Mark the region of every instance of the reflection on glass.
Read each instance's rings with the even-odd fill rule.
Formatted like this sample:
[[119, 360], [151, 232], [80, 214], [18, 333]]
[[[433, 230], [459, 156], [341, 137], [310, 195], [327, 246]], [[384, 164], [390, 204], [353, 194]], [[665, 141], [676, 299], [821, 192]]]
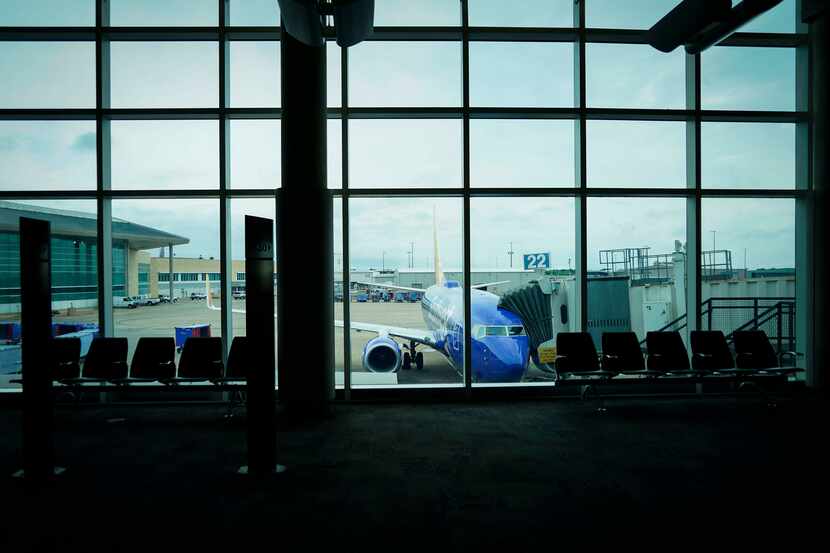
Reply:
[[573, 70], [573, 45], [564, 43], [500, 43], [472, 42], [470, 46], [470, 105], [477, 107], [572, 107], [574, 103]]
[[[471, 292], [473, 324], [472, 335], [472, 379], [474, 383], [503, 384], [523, 382], [550, 382], [553, 377], [549, 366], [539, 363], [536, 349], [542, 342], [553, 339], [558, 332], [573, 330], [573, 322], [561, 313], [575, 310], [576, 288], [574, 277], [575, 215], [573, 198], [472, 198], [470, 211], [471, 251], [471, 277], [473, 285], [495, 283]], [[544, 302], [533, 301], [525, 290], [534, 281], [543, 281], [558, 289], [557, 293], [545, 296]], [[537, 315], [550, 308], [551, 318], [542, 322]], [[522, 297], [528, 299], [506, 304], [500, 303], [511, 297]]]
[[151, 189], [203, 189], [218, 188], [218, 121], [200, 120], [125, 121], [117, 120], [111, 122], [112, 150], [112, 188], [144, 190]]
[[362, 198], [350, 200], [350, 248], [351, 284], [348, 295], [344, 292], [344, 301], [351, 301], [351, 363], [353, 387], [439, 384], [460, 385], [463, 381], [463, 347], [464, 339], [463, 278], [461, 268], [461, 198]]
[[795, 124], [703, 122], [702, 127], [701, 143], [702, 151], [702, 187], [719, 188], [791, 189], [795, 188]]
[[[124, 267], [120, 290], [114, 282], [113, 298], [115, 335], [128, 338], [130, 357], [140, 337], [168, 337], [174, 341], [179, 336], [176, 347], [182, 347], [184, 335], [222, 336], [219, 273], [219, 203], [214, 199], [166, 199], [112, 200], [113, 223], [112, 227], [114, 263]], [[138, 306], [131, 308], [125, 297], [132, 298]], [[208, 288], [211, 293], [210, 305], [207, 296]]]
[[375, 0], [374, 25], [379, 26], [457, 26], [461, 24], [461, 4], [456, 0], [420, 0], [416, 3], [409, 0]]
[[587, 178], [589, 186], [646, 188], [653, 187], [682, 187], [686, 186], [685, 153], [685, 122], [655, 122], [588, 120], [587, 125]]
[[95, 45], [91, 42], [0, 42], [0, 75], [4, 76], [3, 83], [0, 87], [0, 109], [94, 108], [96, 103], [95, 82]]
[[795, 241], [795, 201], [791, 199], [747, 198], [703, 198], [702, 203], [701, 235], [704, 253], [702, 261], [701, 318], [703, 330], [722, 330], [727, 336], [736, 329], [757, 327], [765, 331], [777, 351], [795, 351], [795, 300], [796, 288]]
[[250, 41], [238, 42], [230, 42], [230, 76], [231, 80], [230, 101], [230, 107], [279, 107], [281, 104], [280, 43], [275, 41], [268, 42]]
[[41, 26], [95, 26], [95, 0], [4, 0], [0, 4], [0, 26], [20, 27]]
[[574, 122], [555, 120], [481, 120], [475, 119], [470, 122], [470, 145], [471, 185], [475, 187], [509, 187], [574, 186]]
[[587, 203], [588, 307], [588, 328], [599, 350], [603, 332], [635, 332], [639, 340], [644, 340], [648, 331], [679, 330], [685, 324], [686, 304], [686, 226], [685, 222], [686, 200], [682, 198], [589, 198]]
[[684, 52], [680, 48], [669, 54], [662, 53], [647, 45], [590, 44], [586, 46], [586, 91], [588, 107], [681, 109], [685, 107]]
[[389, 188], [460, 187], [462, 183], [462, 125], [460, 120], [351, 120], [349, 124], [350, 186], [357, 188]]
[[459, 106], [461, 102], [461, 48], [459, 43], [449, 42], [378, 42], [366, 41], [352, 48], [349, 53], [349, 102], [353, 107], [424, 106]]
[[678, 4], [678, 0], [627, 0], [623, 2], [616, 0], [588, 0], [585, 5], [586, 13], [586, 26], [596, 28], [643, 29], [648, 29], [652, 26]]
[[218, 49], [215, 43], [207, 42], [112, 42], [111, 47], [111, 102], [113, 108], [214, 108], [218, 106]]
[[0, 121], [0, 190], [8, 191], [17, 190], [29, 191], [36, 190], [90, 190], [96, 187], [96, 127], [94, 121]]
[[723, 47], [717, 46], [706, 50], [702, 55], [701, 68], [701, 104], [703, 109], [736, 110], [777, 110], [791, 111], [795, 109], [795, 49], [782, 48]]
[[470, 0], [468, 5], [469, 15], [469, 22], [470, 26], [492, 27], [573, 27], [573, 2], [569, 0], [525, 0], [521, 2], [509, 3], [498, 0]]
[[134, 0], [109, 0], [110, 10], [110, 21], [112, 26], [216, 26], [218, 22], [218, 7], [215, 1], [195, 0], [142, 0], [138, 3]]

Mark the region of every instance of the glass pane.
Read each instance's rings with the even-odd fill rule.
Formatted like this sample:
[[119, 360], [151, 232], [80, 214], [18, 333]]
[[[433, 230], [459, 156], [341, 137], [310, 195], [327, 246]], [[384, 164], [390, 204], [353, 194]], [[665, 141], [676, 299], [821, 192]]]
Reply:
[[95, 26], [95, 0], [4, 0], [0, 5], [0, 26]]
[[461, 43], [447, 42], [374, 42], [368, 41], [353, 47], [349, 53], [349, 102], [353, 107], [426, 106], [461, 106]]
[[278, 26], [280, 23], [280, 11], [278, 2], [274, 0], [230, 0], [229, 15], [230, 26]]
[[475, 120], [470, 121], [470, 149], [471, 185], [475, 187], [508, 187], [575, 186], [574, 121], [544, 120]]
[[[219, 202], [214, 199], [166, 199], [112, 200], [114, 263], [124, 267], [124, 278], [113, 284], [115, 336], [128, 337], [130, 359], [140, 337], [167, 337], [174, 341], [179, 330], [177, 349], [182, 345], [184, 336], [198, 332], [202, 335], [222, 336], [219, 276]], [[169, 244], [173, 245], [173, 279], [171, 280]], [[124, 297], [137, 298], [138, 307], [130, 308]], [[208, 284], [212, 292], [211, 303], [215, 310], [209, 308], [206, 298]]]
[[91, 42], [0, 42], [0, 75], [4, 75], [3, 84], [0, 88], [0, 109], [92, 108], [96, 105], [95, 78], [95, 45]]
[[112, 185], [114, 189], [148, 190], [205, 189], [218, 188], [219, 172], [218, 121], [202, 120], [124, 121], [118, 120], [111, 123], [112, 148]]
[[686, 305], [685, 297], [686, 237], [686, 200], [682, 198], [589, 198], [587, 206], [588, 218], [587, 254], [588, 258], [588, 329], [598, 350], [602, 348], [602, 332], [634, 331], [641, 342], [649, 331], [676, 330], [685, 323]]
[[349, 124], [350, 186], [356, 188], [387, 188], [460, 187], [462, 183], [462, 124], [460, 120], [352, 120]]
[[342, 176], [343, 172], [342, 153], [342, 123], [340, 119], [329, 119], [327, 123], [327, 186], [331, 189], [337, 189], [342, 188]]
[[96, 205], [94, 200], [42, 200], [18, 202], [0, 201], [0, 387], [19, 388], [19, 384], [12, 384], [9, 380], [21, 378], [21, 325], [21, 291], [19, 221], [20, 217], [30, 217], [50, 221], [51, 238], [52, 336], [80, 337], [82, 343], [81, 355], [85, 356], [92, 338], [98, 331]]
[[685, 105], [685, 77], [684, 54], [681, 48], [670, 54], [662, 53], [647, 45], [587, 44], [586, 49], [586, 99], [589, 107], [683, 109]]
[[521, 2], [508, 3], [500, 0], [470, 0], [468, 5], [469, 15], [469, 22], [471, 26], [493, 27], [573, 27], [573, 2], [569, 0], [525, 0]]
[[[797, 5], [796, 0], [785, 0], [778, 5], [755, 19], [739, 29], [739, 32], [757, 32], [780, 33], [792, 33], [796, 32], [796, 21], [800, 21], [800, 16], [797, 12]], [[737, 4], [739, 0], [733, 0], [733, 6]]]
[[[461, 385], [463, 381], [463, 363], [464, 325], [462, 257], [462, 202], [460, 198], [361, 198], [350, 200], [351, 328], [351, 362], [353, 387], [409, 385]], [[377, 335], [374, 324], [399, 328], [386, 338]], [[444, 285], [436, 284], [436, 266], [443, 268]], [[416, 288], [423, 291], [403, 291], [393, 286]], [[433, 228], [437, 237], [438, 263], [435, 259], [436, 253]], [[361, 323], [372, 325], [364, 328]]]
[[[246, 311], [246, 284], [245, 273], [246, 269], [245, 252], [245, 216], [253, 216], [266, 218], [274, 221], [274, 228], [273, 243], [276, 244], [276, 201], [275, 196], [258, 198], [234, 198], [231, 203], [231, 233], [232, 283], [233, 323], [233, 336], [247, 336]], [[275, 323], [275, 335], [276, 359], [279, 359], [276, 328]], [[274, 303], [274, 313], [277, 313], [277, 296], [275, 288]], [[274, 378], [276, 379], [278, 373], [278, 368]]]
[[96, 188], [96, 126], [94, 121], [0, 121], [0, 190], [91, 190]]
[[713, 47], [703, 52], [701, 66], [701, 99], [703, 109], [742, 110], [778, 110], [791, 111], [795, 109], [795, 49], [783, 48], [719, 47]]
[[210, 0], [142, 0], [138, 3], [134, 0], [110, 0], [110, 21], [112, 26], [218, 26], [218, 5], [216, 1]]
[[587, 27], [602, 28], [635, 29], [649, 29], [678, 4], [678, 0], [627, 0], [623, 2], [616, 0], [586, 0], [586, 23]]
[[[498, 283], [472, 292], [472, 383], [552, 382], [553, 375], [548, 365], [539, 363], [535, 351], [539, 344], [554, 337], [557, 332], [570, 330], [570, 321], [556, 316], [542, 323], [538, 319], [538, 312], [520, 308], [515, 303], [505, 307], [498, 303], [506, 294], [513, 293], [535, 281], [548, 280], [560, 288], [561, 294], [545, 296], [553, 312], [560, 313], [562, 304], [568, 310], [568, 299], [575, 300], [576, 289], [574, 277], [575, 227], [573, 198], [471, 198], [470, 219], [471, 231], [471, 284]], [[540, 310], [548, 306], [538, 305]]]
[[774, 348], [778, 351], [795, 351], [795, 296], [796, 292], [795, 245], [795, 201], [791, 199], [747, 198], [703, 198], [702, 203], [702, 223], [701, 234], [703, 246], [701, 298], [702, 328], [706, 330], [722, 330], [727, 336], [736, 329], [756, 326], [767, 333]]
[[218, 49], [216, 43], [206, 42], [113, 42], [111, 46], [111, 102], [113, 108], [218, 108]]
[[375, 0], [374, 26], [461, 26], [461, 3], [457, 0], [422, 0], [415, 2], [408, 0]]
[[[342, 201], [341, 197], [334, 197], [333, 202], [333, 282], [333, 288], [334, 316], [336, 321], [344, 321], [343, 298], [343, 262]], [[345, 335], [343, 325], [336, 322], [334, 330], [334, 359], [335, 385], [338, 390], [345, 387], [344, 379], [345, 363]]]
[[562, 43], [495, 43], [473, 42], [470, 46], [470, 104], [477, 107], [572, 107], [574, 103], [573, 70], [573, 45]]
[[327, 42], [327, 105], [330, 107], [342, 107], [341, 58], [341, 48], [334, 42]]
[[604, 187], [686, 187], [685, 140], [685, 122], [620, 121], [588, 120], [587, 125], [587, 180], [589, 186]]
[[230, 107], [277, 107], [281, 106], [280, 43], [275, 41], [265, 42], [250, 41], [240, 42], [230, 42]]
[[733, 123], [703, 122], [701, 144], [702, 152], [702, 187], [719, 188], [795, 189], [795, 124], [747, 123]]

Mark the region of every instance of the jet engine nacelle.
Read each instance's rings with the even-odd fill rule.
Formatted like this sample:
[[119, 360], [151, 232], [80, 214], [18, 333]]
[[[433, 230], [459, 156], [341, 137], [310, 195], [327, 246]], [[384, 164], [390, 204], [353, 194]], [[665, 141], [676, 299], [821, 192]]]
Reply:
[[368, 341], [364, 347], [362, 358], [363, 366], [367, 371], [374, 372], [396, 372], [400, 367], [402, 358], [400, 345], [395, 341], [387, 336], [379, 336]]

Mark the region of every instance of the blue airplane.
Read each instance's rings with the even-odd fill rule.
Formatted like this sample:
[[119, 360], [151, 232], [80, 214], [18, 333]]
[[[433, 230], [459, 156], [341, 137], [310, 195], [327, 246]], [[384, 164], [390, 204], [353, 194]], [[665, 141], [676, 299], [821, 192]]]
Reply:
[[[463, 376], [464, 356], [464, 328], [463, 289], [458, 281], [445, 279], [440, 262], [436, 225], [433, 220], [435, 256], [435, 284], [425, 289], [377, 283], [353, 282], [366, 287], [416, 292], [421, 296], [421, 307], [426, 329], [409, 328], [356, 321], [349, 322], [351, 331], [375, 333], [375, 337], [367, 341], [362, 351], [362, 363], [365, 370], [378, 373], [411, 369], [413, 362], [417, 369], [423, 369], [423, 353], [418, 347], [428, 347], [443, 354], [458, 373]], [[480, 289], [509, 281], [473, 285], [471, 292], [472, 349], [471, 354], [473, 381], [481, 383], [493, 382], [504, 383], [521, 381], [527, 372], [530, 355], [529, 340], [520, 317], [514, 313], [498, 306], [499, 296]], [[208, 286], [207, 306], [215, 311], [221, 309], [212, 305]], [[335, 327], [344, 327], [343, 320], [335, 320]], [[233, 309], [239, 314], [245, 311]]]

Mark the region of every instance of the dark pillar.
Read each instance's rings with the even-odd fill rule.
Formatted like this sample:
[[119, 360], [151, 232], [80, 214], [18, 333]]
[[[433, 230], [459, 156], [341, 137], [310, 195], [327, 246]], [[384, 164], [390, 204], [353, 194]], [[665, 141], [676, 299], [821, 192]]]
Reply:
[[828, 285], [830, 277], [827, 248], [827, 237], [830, 232], [830, 203], [828, 199], [828, 121], [828, 58], [827, 43], [828, 9], [813, 2], [817, 14], [810, 24], [810, 39], [812, 51], [812, 90], [813, 112], [812, 177], [814, 196], [814, 217], [815, 225], [813, 237], [814, 275], [813, 285], [814, 295], [814, 356], [812, 366], [814, 372], [812, 384], [826, 392], [830, 368], [827, 340], [821, 337], [827, 335], [830, 328], [830, 298], [828, 294]]
[[248, 462], [247, 473], [260, 475], [273, 473], [276, 467], [275, 374], [274, 292], [273, 287], [274, 260], [273, 237], [273, 221], [257, 217], [245, 216], [246, 281], [246, 323], [249, 348], [247, 388]]
[[23, 387], [23, 472], [26, 481], [41, 482], [55, 474], [53, 433], [54, 425], [54, 412], [49, 357], [51, 331], [50, 224], [46, 221], [24, 218], [20, 218], [20, 245], [22, 312], [22, 365]]
[[327, 186], [326, 173], [326, 46], [309, 47], [294, 39], [283, 29], [281, 37], [282, 95], [282, 187], [279, 192], [277, 241], [278, 293], [279, 393], [280, 401], [289, 411], [311, 414], [324, 412], [334, 393], [333, 364], [333, 328], [334, 318], [333, 295], [332, 198]]

